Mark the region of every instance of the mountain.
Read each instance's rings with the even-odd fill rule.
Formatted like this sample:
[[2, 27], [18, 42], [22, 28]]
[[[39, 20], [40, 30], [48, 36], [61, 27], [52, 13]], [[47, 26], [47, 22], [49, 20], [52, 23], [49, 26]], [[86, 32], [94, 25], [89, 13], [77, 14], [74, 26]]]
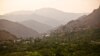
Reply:
[[16, 36], [15, 36], [8, 32], [4, 30], [0, 30], [0, 41], [9, 40], [16, 40], [17, 39]]
[[44, 33], [52, 29], [53, 27], [46, 24], [41, 23], [34, 20], [25, 20], [27, 21], [19, 22], [22, 24], [28, 27], [33, 29], [34, 30], [38, 31], [40, 33]]
[[23, 21], [29, 19], [27, 18], [32, 19], [30, 16], [30, 15], [33, 14], [33, 11], [16, 11], [14, 12], [8, 13], [4, 15], [3, 14], [3, 18], [11, 21]]
[[43, 9], [39, 9], [34, 12], [35, 14], [39, 15], [50, 18], [60, 21], [61, 24], [65, 24], [71, 20], [76, 19], [85, 14], [86, 13], [73, 13], [65, 12], [52, 8], [41, 8]]
[[34, 20], [44, 24], [51, 25], [49, 26], [55, 27], [60, 25], [60, 22], [54, 19], [47, 17], [46, 17], [39, 15], [36, 14], [32, 11], [17, 11], [15, 12], [9, 13], [4, 15], [4, 18], [9, 20], [16, 21], [21, 21], [30, 20]]
[[16, 22], [8, 21], [9, 20], [0, 19], [0, 30], [4, 30], [7, 31], [12, 34], [15, 35], [15, 36], [20, 38], [21, 37], [26, 38], [31, 37], [35, 37], [39, 35], [38, 32], [37, 32], [34, 30], [22, 25], [23, 24], [20, 24]]
[[68, 32], [79, 31], [85, 30], [90, 29], [88, 30], [95, 29], [100, 29], [100, 6], [99, 8], [94, 10], [93, 12], [88, 15], [85, 15], [76, 20], [73, 20], [71, 21], [67, 24], [58, 28], [57, 31], [63, 32], [64, 31]]
[[70, 21], [74, 19], [76, 19], [81, 16], [85, 14], [83, 13], [73, 13], [65, 12], [52, 8], [43, 8], [33, 11], [18, 11], [10, 13], [4, 15], [4, 19], [5, 18], [9, 20], [18, 21], [30, 20], [34, 20], [39, 22], [45, 24], [49, 25], [53, 27], [57, 27], [61, 25], [65, 24]]

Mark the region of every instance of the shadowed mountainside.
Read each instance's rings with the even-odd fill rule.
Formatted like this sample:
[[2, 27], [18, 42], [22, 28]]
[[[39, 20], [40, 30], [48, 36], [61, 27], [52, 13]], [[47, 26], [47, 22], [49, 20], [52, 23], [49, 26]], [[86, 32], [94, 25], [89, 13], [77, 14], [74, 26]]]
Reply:
[[9, 40], [16, 40], [17, 38], [17, 37], [8, 32], [4, 30], [0, 30], [0, 41]]
[[0, 30], [5, 30], [9, 32], [17, 37], [21, 37], [25, 38], [30, 37], [35, 37], [39, 35], [39, 33], [34, 30], [31, 29], [18, 23], [6, 20], [2, 19], [0, 19]]

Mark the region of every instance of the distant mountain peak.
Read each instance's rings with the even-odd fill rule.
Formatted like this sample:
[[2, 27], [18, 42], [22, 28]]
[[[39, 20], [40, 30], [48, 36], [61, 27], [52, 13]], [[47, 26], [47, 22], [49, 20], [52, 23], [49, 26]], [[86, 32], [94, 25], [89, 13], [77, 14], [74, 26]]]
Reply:
[[34, 12], [35, 14], [43, 16], [54, 19], [60, 21], [61, 24], [64, 24], [71, 20], [75, 19], [85, 14], [86, 13], [74, 13], [64, 12], [60, 10], [53, 8], [41, 8], [43, 9], [39, 9]]
[[68, 23], [70, 20], [77, 19], [79, 17], [83, 15], [84, 14], [78, 13], [67, 13], [54, 8], [42, 8], [40, 9], [39, 9], [35, 11], [18, 11], [14, 12], [4, 15], [4, 18], [9, 20], [17, 22], [21, 22], [27, 20], [31, 20], [31, 19], [45, 24], [49, 25], [53, 27], [57, 27], [64, 24]]
[[42, 9], [35, 10], [35, 12], [39, 11], [43, 11], [44, 13], [44, 11], [49, 12], [50, 11], [51, 12], [55, 12], [55, 11], [59, 12], [63, 12], [64, 14], [64, 12], [55, 8], [40, 8]]

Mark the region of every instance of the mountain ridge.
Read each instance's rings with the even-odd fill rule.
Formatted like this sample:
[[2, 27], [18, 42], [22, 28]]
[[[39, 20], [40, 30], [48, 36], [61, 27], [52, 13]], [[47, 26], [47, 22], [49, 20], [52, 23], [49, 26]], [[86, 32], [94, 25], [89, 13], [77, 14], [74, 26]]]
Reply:
[[56, 31], [61, 32], [74, 32], [75, 30], [75, 32], [84, 30], [95, 29], [99, 29], [100, 27], [100, 6], [99, 8], [94, 10], [93, 12], [88, 15], [85, 15], [81, 17], [76, 20], [73, 20], [63, 26], [59, 27]]

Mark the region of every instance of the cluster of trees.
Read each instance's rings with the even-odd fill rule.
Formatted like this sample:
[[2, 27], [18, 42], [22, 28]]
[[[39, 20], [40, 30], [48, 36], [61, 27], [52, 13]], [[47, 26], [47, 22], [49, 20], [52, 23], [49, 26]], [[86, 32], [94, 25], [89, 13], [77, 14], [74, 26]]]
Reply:
[[44, 38], [40, 39], [42, 38], [31, 39], [18, 41], [19, 42], [13, 42], [11, 41], [2, 43], [1, 45], [0, 43], [0, 56], [100, 56], [100, 29], [97, 29], [93, 30], [88, 30], [77, 32], [73, 32], [69, 33], [65, 32], [64, 33], [60, 35], [61, 34], [56, 34], [46, 37], [45, 35]]

